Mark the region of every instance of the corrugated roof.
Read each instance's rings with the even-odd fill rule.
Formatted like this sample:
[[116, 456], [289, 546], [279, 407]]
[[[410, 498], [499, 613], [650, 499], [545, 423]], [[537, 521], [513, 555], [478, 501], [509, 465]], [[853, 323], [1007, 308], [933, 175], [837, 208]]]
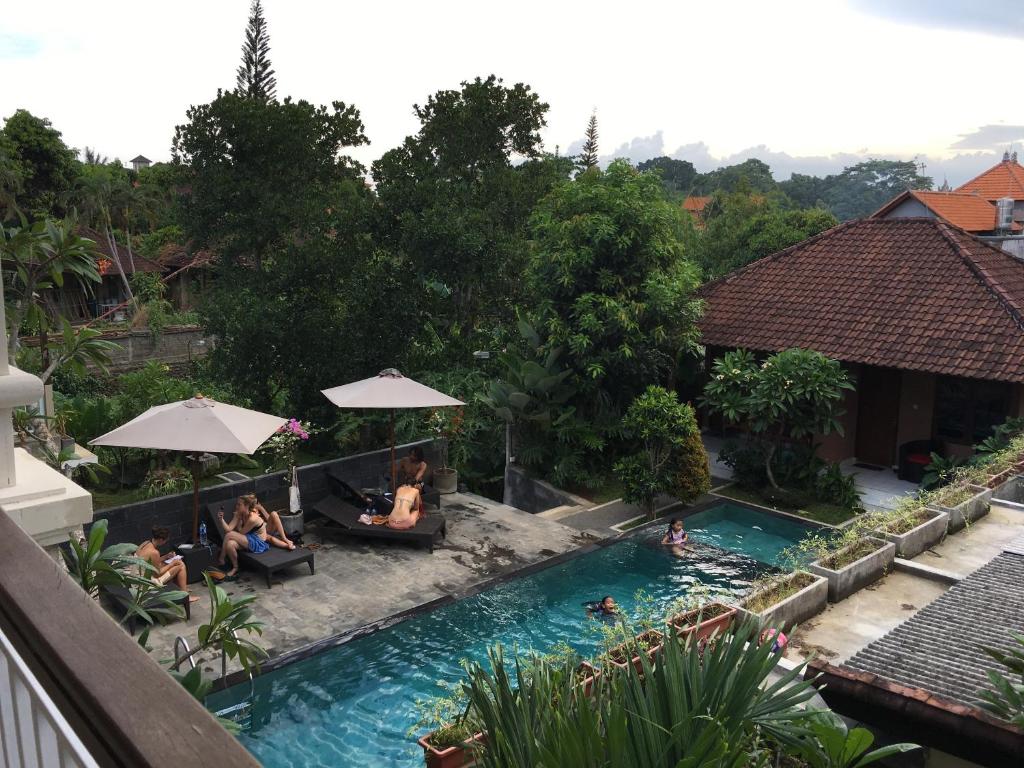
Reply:
[[936, 218], [898, 218], [851, 221], [753, 263], [702, 287], [699, 293], [707, 302], [700, 324], [704, 345], [774, 351], [794, 347], [810, 348], [842, 361], [959, 376], [1024, 383], [1024, 262]]
[[942, 696], [972, 706], [978, 701], [978, 689], [991, 687], [986, 675], [989, 670], [1006, 672], [1000, 665], [981, 650], [981, 645], [1007, 649], [1015, 645], [1010, 632], [1024, 632], [1024, 556], [1004, 552], [904, 622], [854, 655], [844, 666], [860, 671], [871, 673], [888, 680]]

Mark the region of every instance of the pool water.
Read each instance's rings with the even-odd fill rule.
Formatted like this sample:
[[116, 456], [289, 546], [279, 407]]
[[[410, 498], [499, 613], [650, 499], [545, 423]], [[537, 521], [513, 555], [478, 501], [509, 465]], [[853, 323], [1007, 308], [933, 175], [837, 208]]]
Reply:
[[[695, 553], [679, 559], [658, 544], [665, 528], [648, 528], [622, 541], [435, 610], [257, 677], [250, 707], [245, 713], [240, 741], [268, 768], [291, 766], [423, 766], [422, 751], [407, 733], [418, 718], [414, 701], [443, 693], [436, 682], [459, 680], [461, 659], [485, 659], [487, 648], [496, 643], [547, 652], [557, 643], [566, 642], [585, 655], [596, 652], [600, 638], [581, 605], [611, 593], [627, 611], [635, 607], [635, 593], [641, 589], [662, 609], [700, 582], [737, 595], [743, 593], [755, 577], [777, 565], [780, 552], [812, 531], [811, 527], [725, 502], [686, 518]], [[207, 703], [214, 712], [228, 709], [250, 698], [247, 683], [211, 696]]]

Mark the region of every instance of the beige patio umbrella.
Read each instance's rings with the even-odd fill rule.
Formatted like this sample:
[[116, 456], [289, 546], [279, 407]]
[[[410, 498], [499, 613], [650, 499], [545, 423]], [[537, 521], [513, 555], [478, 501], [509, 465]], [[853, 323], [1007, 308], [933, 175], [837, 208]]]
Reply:
[[[287, 419], [219, 402], [198, 395], [190, 399], [153, 407], [125, 424], [91, 441], [91, 445], [179, 451], [196, 454], [205, 453], [231, 453], [252, 454], [285, 423]], [[193, 484], [193, 541], [198, 540], [199, 508], [198, 485], [198, 462], [193, 459], [191, 465]]]
[[392, 489], [396, 488], [394, 413], [396, 409], [462, 406], [463, 402], [404, 376], [397, 369], [389, 368], [370, 378], [321, 391], [329, 400], [340, 408], [389, 409], [389, 431]]

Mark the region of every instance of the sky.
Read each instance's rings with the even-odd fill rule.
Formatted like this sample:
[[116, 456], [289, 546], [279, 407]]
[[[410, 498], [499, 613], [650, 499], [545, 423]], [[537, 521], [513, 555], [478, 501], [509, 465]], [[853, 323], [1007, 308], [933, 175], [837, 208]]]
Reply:
[[[551, 106], [542, 136], [547, 150], [577, 150], [592, 109], [597, 111], [602, 156], [642, 160], [662, 154], [689, 160], [703, 171], [756, 156], [767, 161], [780, 181], [794, 172], [822, 175], [869, 157], [917, 159], [937, 182], [962, 183], [994, 163], [1007, 148], [1024, 148], [1024, 105], [1019, 96], [1019, 58], [1024, 36], [1024, 3], [1019, 0], [764, 0], [631, 2], [436, 0], [432, 2], [263, 0], [279, 94], [321, 103], [341, 100], [360, 109], [371, 144], [350, 153], [366, 165], [419, 128], [411, 107], [439, 89], [457, 88], [461, 81], [493, 73], [510, 83], [526, 82]], [[167, 161], [174, 130], [190, 105], [204, 103], [234, 83], [250, 0], [120, 1], [38, 0], [5, 6], [0, 29], [0, 117], [22, 108], [50, 119], [68, 143], [126, 161], [138, 154]]]

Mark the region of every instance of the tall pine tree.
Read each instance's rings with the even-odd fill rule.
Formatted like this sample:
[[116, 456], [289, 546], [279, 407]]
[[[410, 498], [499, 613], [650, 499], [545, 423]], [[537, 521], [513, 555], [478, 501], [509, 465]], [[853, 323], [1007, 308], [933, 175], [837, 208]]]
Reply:
[[598, 158], [598, 138], [596, 110], [591, 115], [585, 135], [585, 142], [578, 161], [581, 171], [585, 171], [597, 166]]
[[251, 8], [242, 51], [242, 62], [238, 69], [236, 90], [240, 95], [272, 101], [276, 96], [276, 81], [269, 57], [269, 36], [262, 8], [261, 0], [253, 0]]

